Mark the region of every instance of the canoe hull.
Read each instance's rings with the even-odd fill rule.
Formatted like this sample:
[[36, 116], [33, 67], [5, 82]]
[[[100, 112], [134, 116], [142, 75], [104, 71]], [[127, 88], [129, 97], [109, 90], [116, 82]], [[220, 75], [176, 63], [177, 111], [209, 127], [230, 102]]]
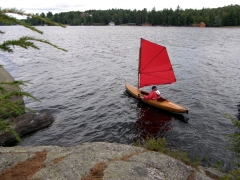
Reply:
[[188, 111], [189, 109], [175, 103], [170, 101], [169, 100], [162, 97], [156, 101], [157, 100], [145, 100], [143, 96], [145, 94], [149, 94], [148, 92], [140, 90], [133, 86], [127, 83], [125, 85], [126, 89], [130, 94], [136, 98], [140, 99], [143, 102], [150, 105], [163, 110], [174, 113], [188, 113]]

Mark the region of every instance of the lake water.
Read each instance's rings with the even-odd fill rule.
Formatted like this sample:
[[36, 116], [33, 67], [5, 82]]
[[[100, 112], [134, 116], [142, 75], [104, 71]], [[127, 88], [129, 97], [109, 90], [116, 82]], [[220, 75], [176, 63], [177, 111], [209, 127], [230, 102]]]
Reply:
[[[48, 128], [39, 131], [24, 138], [20, 145], [24, 146], [31, 145], [49, 145], [70, 146], [85, 142], [101, 141], [131, 144], [135, 141], [147, 136], [166, 137], [168, 147], [184, 150], [192, 157], [199, 157], [204, 158], [203, 165], [213, 166], [221, 161], [225, 162], [221, 168], [228, 170], [232, 168], [230, 164], [235, 156], [227, 149], [228, 143], [227, 135], [232, 133], [236, 130], [232, 125], [230, 119], [223, 114], [229, 114], [235, 117], [239, 112], [238, 107], [240, 103], [240, 83], [239, 79], [240, 71], [240, 28], [215, 28], [159, 27], [73, 27], [62, 28], [58, 27], [38, 27], [45, 32], [42, 36], [18, 26], [13, 27], [0, 27], [6, 33], [0, 36], [2, 40], [16, 38], [26, 34], [46, 39], [68, 50], [68, 52], [59, 51], [47, 45], [38, 44], [41, 50], [15, 48], [15, 52], [11, 54], [5, 53], [0, 53], [0, 62], [15, 78], [32, 82], [24, 90], [31, 93], [42, 101], [41, 103], [26, 99], [26, 105], [36, 110], [48, 109], [55, 117], [55, 122]], [[177, 80], [175, 84], [158, 86], [162, 96], [190, 108], [189, 116], [181, 117], [177, 116], [155, 109], [143, 104], [126, 93], [124, 84], [127, 82], [133, 85], [137, 86], [137, 75], [140, 38], [144, 38], [167, 47]], [[149, 91], [151, 87], [143, 88]], [[184, 122], [188, 118], [188, 123]]]

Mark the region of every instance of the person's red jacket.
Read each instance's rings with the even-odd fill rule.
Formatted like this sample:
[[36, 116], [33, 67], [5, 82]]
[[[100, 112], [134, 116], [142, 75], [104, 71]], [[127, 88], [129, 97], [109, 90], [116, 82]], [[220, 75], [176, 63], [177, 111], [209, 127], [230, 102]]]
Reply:
[[149, 94], [148, 96], [144, 95], [144, 99], [149, 100], [156, 100], [161, 96], [157, 95], [157, 94], [154, 90], [150, 93]]

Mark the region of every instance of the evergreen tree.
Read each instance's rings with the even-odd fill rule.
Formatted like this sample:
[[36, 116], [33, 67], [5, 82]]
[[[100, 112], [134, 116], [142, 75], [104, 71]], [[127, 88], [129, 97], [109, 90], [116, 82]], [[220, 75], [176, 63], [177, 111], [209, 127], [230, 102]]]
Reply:
[[101, 18], [99, 14], [99, 12], [94, 12], [92, 16], [93, 16], [93, 22], [96, 23], [100, 23], [101, 22]]
[[51, 19], [53, 16], [52, 12], [48, 12], [46, 16], [48, 19]]
[[218, 16], [216, 16], [214, 21], [213, 26], [218, 27], [220, 27], [222, 22], [221, 23], [221, 18]]
[[[45, 18], [46, 18], [45, 14], [42, 12], [40, 15], [40, 17]], [[38, 21], [41, 22], [41, 25], [45, 25], [45, 23], [41, 20], [42, 21]], [[38, 23], [35, 25], [40, 25]], [[35, 18], [35, 20], [36, 20], [36, 19]]]
[[[203, 8], [199, 10], [195, 9], [186, 9], [184, 10], [178, 5], [175, 10], [169, 9], [165, 9], [158, 11], [154, 7], [150, 12], [145, 8], [142, 10], [128, 10], [120, 9], [98, 10], [90, 10], [83, 12], [76, 11], [57, 13], [53, 15], [50, 11], [45, 17], [41, 14], [41, 18], [47, 18], [59, 23], [73, 25], [82, 25], [82, 23], [86, 25], [99, 24], [108, 25], [109, 21], [113, 21], [117, 24], [134, 23], [141, 25], [142, 23], [147, 22], [152, 23], [153, 25], [157, 25], [186, 26], [191, 26], [198, 23], [203, 22], [209, 27], [213, 26], [217, 27], [222, 26], [240, 26], [240, 5], [233, 5], [217, 8]], [[32, 25], [45, 25], [38, 19], [30, 18], [25, 21]], [[82, 17], [81, 14], [89, 14]]]
[[[25, 110], [31, 110], [24, 106], [22, 102], [16, 101], [18, 102], [14, 102], [10, 99], [15, 96], [23, 96], [33, 98], [34, 100], [38, 100], [29, 93], [19, 90], [20, 91], [7, 92], [6, 86], [15, 86], [26, 85], [26, 82], [22, 81], [16, 81], [12, 82], [0, 82], [0, 132], [3, 132], [7, 131], [11, 132], [14, 137], [20, 142], [20, 138], [17, 134], [11, 127], [12, 123], [5, 121], [6, 118], [13, 116], [18, 116], [24, 113]], [[65, 27], [59, 24], [52, 22], [45, 18], [44, 13], [39, 16], [25, 13], [24, 11], [13, 8], [14, 9], [0, 9], [0, 21], [2, 24], [9, 25], [16, 24], [21, 25], [34, 31], [38, 33], [43, 34], [43, 32], [31, 26], [24, 21], [19, 20], [9, 15], [10, 14], [15, 14], [23, 16], [28, 16], [27, 21], [31, 19], [35, 19], [40, 22], [42, 21], [49, 24]], [[34, 43], [35, 41], [47, 44], [61, 50], [66, 51], [66, 50], [57, 46], [46, 40], [37, 38], [30, 36], [23, 36], [18, 39], [14, 40], [7, 40], [0, 43], [0, 51], [12, 53], [14, 50], [14, 46], [18, 46], [26, 49], [30, 48], [39, 49]], [[2, 35], [6, 32], [0, 31], [0, 35]]]

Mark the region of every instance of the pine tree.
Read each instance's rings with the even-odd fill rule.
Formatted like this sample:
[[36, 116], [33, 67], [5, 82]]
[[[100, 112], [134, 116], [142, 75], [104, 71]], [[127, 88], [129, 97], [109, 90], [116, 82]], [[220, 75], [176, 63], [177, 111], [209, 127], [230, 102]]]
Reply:
[[[11, 128], [12, 125], [13, 124], [5, 120], [7, 119], [5, 118], [18, 116], [24, 114], [25, 110], [32, 111], [32, 110], [24, 106], [23, 102], [19, 101], [12, 101], [13, 96], [22, 96], [29, 97], [37, 101], [40, 101], [29, 93], [20, 90], [18, 91], [8, 92], [6, 89], [7, 86], [16, 86], [18, 87], [22, 85], [26, 85], [27, 82], [21, 81], [15, 81], [13, 82], [0, 82], [0, 132], [4, 132], [8, 131], [11, 132], [14, 137], [19, 141], [21, 140], [17, 133]], [[11, 15], [12, 14], [23, 16], [27, 16], [27, 19], [35, 19], [42, 22], [53, 25], [66, 27], [62, 25], [51, 21], [43, 16], [37, 16], [33, 14], [25, 13], [24, 11], [13, 8], [11, 9], [0, 9], [0, 24], [9, 25], [13, 25], [17, 24], [29, 29], [38, 33], [43, 34], [43, 32], [34, 27], [30, 26], [29, 24], [24, 21], [19, 20]], [[14, 40], [8, 40], [0, 43], [0, 51], [12, 53], [14, 49], [14, 46], [18, 46], [26, 49], [30, 48], [39, 49], [34, 43], [35, 41], [47, 44], [51, 46], [60, 50], [68, 51], [46, 40], [37, 38], [30, 36], [23, 36], [18, 39]], [[2, 35], [6, 32], [0, 31], [0, 35]]]

